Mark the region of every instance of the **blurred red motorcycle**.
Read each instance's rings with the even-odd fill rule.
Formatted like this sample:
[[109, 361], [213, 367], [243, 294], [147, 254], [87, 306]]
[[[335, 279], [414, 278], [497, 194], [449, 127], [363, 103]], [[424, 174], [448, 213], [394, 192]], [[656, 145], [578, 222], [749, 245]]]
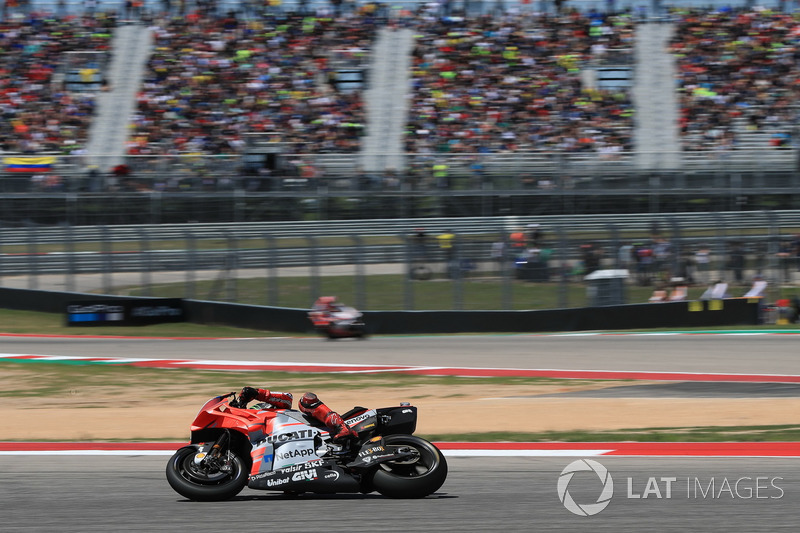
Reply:
[[342, 304], [337, 301], [335, 296], [324, 296], [317, 299], [308, 316], [317, 331], [328, 339], [347, 338], [355, 338], [362, 339], [366, 338], [366, 328], [362, 318], [362, 313], [354, 308]]

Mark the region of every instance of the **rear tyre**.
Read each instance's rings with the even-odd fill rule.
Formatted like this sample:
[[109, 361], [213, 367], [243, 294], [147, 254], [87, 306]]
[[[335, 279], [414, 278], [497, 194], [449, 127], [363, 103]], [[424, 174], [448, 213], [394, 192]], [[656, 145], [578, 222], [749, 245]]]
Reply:
[[238, 494], [247, 484], [248, 479], [247, 462], [232, 450], [228, 450], [219, 465], [209, 465], [194, 461], [198, 450], [197, 446], [187, 446], [178, 450], [170, 459], [166, 468], [166, 477], [171, 487], [179, 494], [189, 499], [199, 501], [218, 501], [230, 499]]
[[393, 498], [422, 498], [435, 492], [444, 484], [448, 470], [447, 462], [438, 448], [428, 441], [412, 435], [390, 435], [383, 438], [386, 444], [405, 446], [411, 449], [413, 453], [413, 458], [392, 462], [381, 463], [372, 478], [372, 487], [382, 495]]

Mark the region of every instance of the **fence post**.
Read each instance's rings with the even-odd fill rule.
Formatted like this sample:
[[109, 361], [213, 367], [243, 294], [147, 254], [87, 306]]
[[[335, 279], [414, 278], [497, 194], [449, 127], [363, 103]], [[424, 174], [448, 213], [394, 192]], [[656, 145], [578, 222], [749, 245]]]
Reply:
[[723, 217], [717, 213], [710, 214], [716, 219], [717, 236], [717, 240], [715, 248], [717, 260], [715, 263], [715, 269], [716, 275], [715, 279], [710, 280], [712, 284], [716, 280], [724, 279], [724, 275], [727, 253], [726, 249], [725, 249], [727, 236]]
[[228, 248], [226, 255], [226, 297], [228, 302], [237, 302], [238, 298], [237, 284], [238, 260], [238, 246], [236, 237], [232, 234], [226, 232], [226, 237]]
[[150, 202], [150, 224], [161, 224], [161, 213], [162, 195], [161, 191], [152, 191], [149, 196]]
[[196, 244], [194, 236], [190, 230], [185, 231], [186, 247], [185, 276], [185, 299], [194, 299], [195, 295], [195, 280], [194, 271], [196, 263]]
[[414, 246], [424, 246], [424, 243], [421, 245], [415, 242], [411, 242], [412, 238], [405, 234], [401, 234], [401, 239], [403, 240], [407, 267], [406, 269], [404, 283], [404, 310], [413, 310], [415, 305], [414, 300], [414, 284], [412, 283], [415, 272], [415, 256], [424, 253], [420, 250], [415, 250]]
[[267, 306], [278, 306], [278, 276], [276, 270], [276, 239], [267, 233], [264, 237], [266, 245], [267, 285]]
[[685, 262], [682, 238], [682, 234], [680, 230], [680, 226], [674, 217], [668, 217], [668, 221], [672, 230], [672, 237], [671, 241], [672, 245], [672, 254], [671, 277], [683, 277], [684, 281], [688, 283], [685, 274], [688, 274], [688, 269]]
[[775, 287], [777, 287], [777, 293], [779, 297], [781, 296], [782, 274], [779, 263], [778, 254], [780, 247], [780, 227], [778, 221], [778, 216], [772, 211], [763, 211], [764, 215], [767, 220], [768, 228], [768, 236], [766, 252], [768, 257], [766, 266], [770, 274], [764, 276], [769, 282], [767, 286], [767, 294], [774, 294]]
[[558, 241], [558, 245], [556, 248], [556, 261], [558, 266], [559, 278], [557, 294], [558, 307], [563, 309], [568, 307], [569, 296], [568, 293], [568, 281], [569, 277], [567, 273], [570, 267], [567, 261], [567, 252], [568, 242], [565, 231], [559, 223], [555, 228]]
[[75, 247], [73, 227], [70, 223], [65, 226], [65, 246], [67, 257], [67, 268], [65, 274], [65, 289], [69, 292], [75, 292], [76, 257], [75, 252]]
[[111, 294], [113, 281], [112, 276], [113, 267], [112, 246], [110, 236], [110, 232], [107, 226], [104, 225], [100, 227], [102, 239], [101, 243], [102, 271], [102, 290], [103, 294]]
[[512, 256], [512, 250], [510, 240], [507, 233], [505, 232], [500, 235], [502, 245], [501, 254], [499, 262], [500, 267], [501, 287], [501, 308], [505, 310], [513, 310], [513, 287], [512, 283], [515, 270], [511, 268], [511, 264], [517, 259]]
[[140, 236], [141, 272], [141, 276], [142, 292], [144, 296], [151, 296], [151, 289], [152, 257], [150, 253], [150, 248], [148, 236], [146, 230], [141, 227], [138, 231]]
[[309, 304], [313, 303], [321, 295], [321, 286], [319, 262], [317, 254], [318, 242], [317, 238], [312, 236], [307, 236], [308, 247], [307, 251], [309, 262], [309, 266], [310, 278], [309, 282], [310, 292], [310, 297]]
[[451, 282], [453, 291], [453, 310], [462, 310], [464, 301], [463, 294], [463, 274], [461, 260], [462, 255], [461, 248], [463, 241], [457, 233], [453, 239], [453, 243], [454, 251], [452, 261], [453, 265], [447, 265], [452, 278]]
[[352, 235], [351, 237], [354, 243], [356, 257], [354, 258], [355, 274], [354, 286], [355, 298], [355, 307], [359, 309], [367, 309], [367, 299], [365, 271], [365, 254], [363, 240], [358, 235]]
[[620, 244], [619, 233], [618, 229], [614, 223], [608, 223], [606, 226], [611, 238], [611, 251], [614, 255], [614, 268], [620, 268], [619, 255]]
[[38, 233], [35, 225], [29, 222], [28, 227], [28, 257], [29, 279], [28, 285], [29, 289], [38, 289]]

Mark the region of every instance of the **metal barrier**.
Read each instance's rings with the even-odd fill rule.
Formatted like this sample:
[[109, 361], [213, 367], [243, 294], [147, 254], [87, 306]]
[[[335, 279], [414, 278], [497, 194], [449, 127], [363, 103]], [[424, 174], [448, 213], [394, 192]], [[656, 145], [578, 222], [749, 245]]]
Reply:
[[[72, 290], [108, 294], [179, 297], [289, 307], [307, 307], [320, 293], [333, 292], [362, 309], [472, 309], [479, 305], [493, 310], [587, 306], [586, 274], [601, 269], [627, 269], [628, 303], [645, 300], [651, 290], [687, 284], [696, 292], [717, 279], [729, 280], [732, 291], [743, 293], [756, 274], [769, 281], [768, 299], [792, 292], [798, 279], [798, 258], [779, 253], [800, 231], [800, 211], [746, 213], [685, 213], [672, 216], [521, 217], [455, 218], [260, 224], [180, 225], [6, 228], [0, 231], [0, 286], [12, 288]], [[442, 247], [439, 236], [452, 231], [454, 249]], [[741, 269], [729, 262], [739, 245], [744, 259]], [[704, 249], [709, 263], [695, 264], [696, 253]], [[418, 229], [426, 235], [422, 242], [416, 235]], [[530, 236], [537, 224], [538, 238]]]

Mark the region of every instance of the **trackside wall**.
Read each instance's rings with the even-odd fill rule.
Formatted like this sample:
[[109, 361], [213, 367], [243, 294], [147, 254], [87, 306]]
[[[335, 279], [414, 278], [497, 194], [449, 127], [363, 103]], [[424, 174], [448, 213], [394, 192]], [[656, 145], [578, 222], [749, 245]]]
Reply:
[[[711, 327], [737, 325], [755, 325], [759, 323], [759, 299], [734, 298], [722, 300], [697, 301], [524, 311], [366, 311], [363, 316], [371, 334], [448, 333], [481, 332], [543, 332], [698, 327]], [[281, 331], [289, 333], [309, 333], [313, 331], [306, 315], [307, 309], [280, 308], [194, 300], [182, 300], [185, 322], [222, 325], [260, 330]], [[0, 308], [66, 314], [66, 308], [71, 303], [86, 301], [130, 302], [141, 299], [133, 297], [20, 289], [0, 288]], [[158, 299], [146, 298], [151, 302]]]

